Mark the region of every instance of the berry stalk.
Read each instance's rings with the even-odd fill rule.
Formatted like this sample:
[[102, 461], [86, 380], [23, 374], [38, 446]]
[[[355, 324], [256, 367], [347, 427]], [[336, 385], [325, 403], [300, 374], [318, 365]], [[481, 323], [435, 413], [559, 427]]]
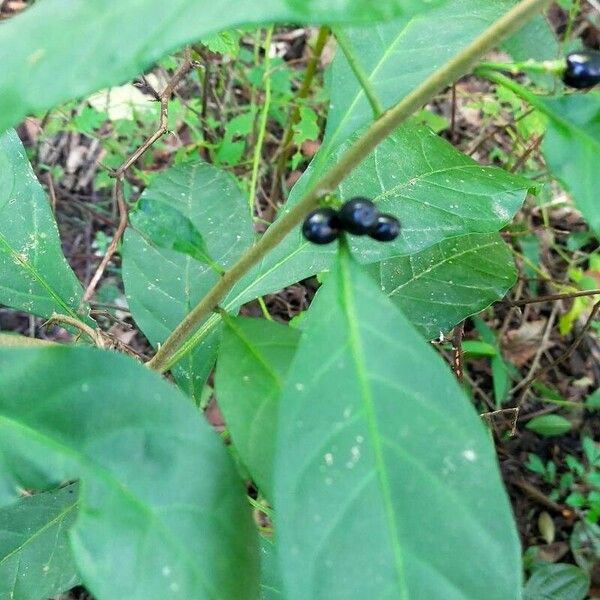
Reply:
[[333, 192], [349, 173], [355, 169], [375, 148], [409, 117], [445, 88], [472, 69], [483, 55], [522, 27], [548, 5], [551, 0], [523, 0], [493, 24], [462, 51], [425, 80], [409, 94], [372, 124], [358, 140], [345, 152], [336, 165], [326, 172], [297, 204], [290, 208], [269, 228], [259, 241], [246, 252], [221, 278], [218, 282], [185, 318], [167, 339], [147, 365], [161, 372], [167, 371], [192, 349], [199, 340], [194, 334], [201, 324], [214, 310], [239, 280], [267, 254], [272, 250], [295, 228], [301, 223], [309, 212], [316, 208], [319, 200], [323, 195]]

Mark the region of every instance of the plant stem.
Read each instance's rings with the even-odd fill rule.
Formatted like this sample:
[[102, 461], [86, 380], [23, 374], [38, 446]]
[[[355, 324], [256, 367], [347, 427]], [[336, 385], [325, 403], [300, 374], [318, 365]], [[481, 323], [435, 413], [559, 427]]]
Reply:
[[270, 109], [272, 90], [270, 66], [271, 64], [270, 53], [270, 49], [274, 27], [272, 26], [267, 29], [264, 44], [265, 53], [264, 68], [265, 72], [264, 79], [264, 84], [265, 90], [263, 106], [260, 118], [258, 136], [254, 150], [252, 175], [250, 187], [249, 204], [251, 217], [253, 217], [256, 198], [256, 192], [260, 162], [262, 156], [262, 152], [268, 120], [268, 114]]
[[541, 62], [530, 60], [522, 62], [516, 62], [510, 63], [487, 61], [480, 63], [477, 70], [482, 69], [508, 72], [512, 74], [517, 74], [523, 72], [528, 72], [545, 74], [560, 75], [564, 72], [566, 66], [565, 61], [562, 59]]
[[556, 120], [556, 115], [550, 112], [543, 99], [539, 96], [533, 93], [516, 81], [496, 71], [483, 67], [475, 69], [475, 74], [485, 78], [512, 91], [518, 96], [530, 104], [531, 106]]
[[296, 103], [282, 138], [280, 154], [278, 159], [271, 190], [271, 204], [276, 205], [279, 197], [281, 182], [290, 153], [290, 147], [293, 137], [293, 127], [298, 121], [300, 117], [300, 105], [297, 100], [303, 100], [308, 96], [315, 74], [316, 74], [319, 61], [330, 34], [330, 30], [327, 26], [323, 26], [319, 31], [312, 56], [307, 65], [302, 85], [297, 94]]
[[[520, 28], [548, 5], [550, 0], [523, 0], [479, 36], [461, 52], [429, 77], [408, 95], [371, 125], [356, 142], [340, 157], [339, 161], [314, 184], [299, 202], [282, 214], [255, 245], [248, 249], [175, 329], [147, 365], [163, 373], [182, 357], [178, 350], [218, 305], [240, 279], [266, 255], [278, 245], [317, 205], [320, 198], [325, 194], [333, 192], [348, 174], [353, 170], [386, 138], [415, 111], [422, 107], [438, 93], [470, 70], [484, 54]], [[193, 348], [188, 345], [185, 350], [189, 351]]]
[[360, 84], [367, 99], [372, 109], [375, 119], [379, 118], [383, 113], [384, 109], [362, 65], [359, 61], [345, 32], [340, 28], [334, 28], [334, 34], [336, 39], [355, 76]]

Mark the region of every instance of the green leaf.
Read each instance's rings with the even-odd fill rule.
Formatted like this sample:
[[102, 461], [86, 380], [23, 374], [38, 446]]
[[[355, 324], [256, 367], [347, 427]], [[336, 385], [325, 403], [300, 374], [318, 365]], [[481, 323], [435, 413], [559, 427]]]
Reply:
[[[254, 237], [247, 201], [233, 177], [208, 164], [198, 161], [173, 167], [157, 176], [142, 195], [141, 202], [163, 207], [168, 211], [177, 211], [201, 237], [207, 254], [225, 269], [233, 263], [252, 242]], [[213, 268], [194, 259], [190, 255], [156, 246], [130, 227], [126, 232], [122, 249], [123, 261], [123, 278], [129, 306], [136, 323], [153, 345], [161, 344], [179, 323], [218, 280], [220, 276]], [[181, 362], [175, 372], [178, 382], [191, 397], [198, 401], [204, 384], [215, 358], [218, 332], [213, 329], [198, 348]]]
[[7, 599], [12, 598], [20, 600], [43, 600], [67, 590], [76, 585], [80, 580], [75, 570], [66, 532], [74, 523], [77, 505], [77, 485], [73, 484], [55, 491], [42, 493], [20, 499], [17, 504], [0, 509], [0, 598]]
[[431, 339], [448, 330], [469, 316], [479, 313], [495, 301], [501, 299], [516, 281], [516, 271], [509, 248], [498, 234], [473, 234], [446, 240], [416, 254], [383, 261], [379, 268], [379, 279], [382, 289], [424, 335]]
[[15, 131], [10, 131], [0, 136], [0, 303], [15, 309], [35, 314], [42, 317], [49, 317], [55, 312], [75, 317], [83, 294], [81, 286], [68, 264], [62, 252], [58, 231], [48, 200], [27, 159], [25, 150]]
[[526, 428], [545, 437], [561, 436], [571, 430], [572, 424], [569, 420], [559, 415], [549, 414], [551, 415], [543, 415], [532, 419], [527, 423]]
[[224, 272], [210, 256], [205, 241], [190, 219], [183, 215], [180, 211], [164, 200], [154, 200], [150, 198], [144, 198], [139, 201], [135, 211], [131, 214], [130, 221], [139, 233], [148, 238], [149, 242], [159, 248], [180, 252], [188, 255], [196, 260], [209, 266], [218, 273]]
[[260, 600], [281, 600], [284, 598], [276, 557], [276, 547], [272, 540], [266, 538], [261, 536], [260, 540], [261, 556], [261, 584], [260, 589], [261, 593]]
[[462, 343], [462, 348], [466, 358], [494, 357], [498, 355], [498, 350], [496, 346], [479, 340], [467, 340]]
[[597, 194], [598, 157], [600, 153], [600, 92], [590, 92], [584, 95], [573, 95], [547, 100], [538, 100], [543, 104], [544, 112], [549, 118], [548, 128], [542, 145], [542, 149], [549, 169], [573, 196], [577, 206], [597, 236], [600, 236], [600, 205]]
[[[539, 61], [556, 59], [559, 55], [560, 49], [556, 36], [544, 14], [531, 20], [501, 45], [516, 61], [534, 60]], [[561, 85], [560, 81], [555, 77], [549, 74], [527, 73], [528, 78], [538, 85], [548, 88], [552, 88]]]
[[227, 317], [219, 354], [215, 382], [218, 404], [241, 459], [260, 489], [268, 498], [272, 498], [272, 474], [275, 446], [277, 415], [279, 399], [287, 371], [296, 349], [300, 333], [296, 330], [281, 324], [260, 319], [238, 318]]
[[[491, 2], [484, 0], [447, 0], [444, 4], [425, 13], [412, 18], [406, 17], [390, 22], [367, 27], [348, 27], [344, 30], [350, 47], [383, 106], [388, 108], [395, 104], [464, 48], [478, 35], [507, 11], [515, 4], [514, 0], [502, 0]], [[320, 175], [331, 154], [341, 146], [348, 138], [373, 120], [372, 109], [345, 56], [338, 52], [331, 68], [328, 88], [330, 92], [330, 108], [323, 142], [309, 169], [296, 185], [291, 195], [292, 202]]]
[[496, 355], [491, 360], [491, 368], [496, 409], [500, 409], [509, 392], [511, 379], [510, 378], [508, 365], [505, 361], [495, 333], [481, 318], [475, 317], [473, 319], [474, 325], [484, 341], [495, 347], [497, 351]]
[[225, 31], [221, 32], [215, 33], [202, 37], [201, 41], [210, 51], [224, 55], [227, 54], [234, 58], [238, 57], [239, 51], [239, 47], [241, 36], [241, 32], [237, 31]]
[[402, 221], [402, 234], [394, 241], [386, 244], [376, 243], [368, 237], [351, 237], [351, 246], [361, 262], [372, 262], [401, 255], [413, 254], [443, 240], [471, 233], [487, 233], [496, 232], [508, 224], [523, 202], [532, 182], [494, 167], [484, 167], [465, 155], [457, 151], [447, 142], [425, 127], [413, 125], [404, 125], [377, 147], [339, 187], [340, 196], [344, 200], [360, 195], [372, 198], [382, 212], [395, 214]]
[[318, 117], [314, 110], [307, 106], [300, 106], [299, 111], [299, 118], [298, 122], [294, 124], [293, 128], [294, 136], [293, 140], [295, 145], [299, 146], [304, 142], [308, 140], [315, 140], [319, 137], [320, 129], [318, 123]]
[[529, 579], [524, 589], [523, 600], [584, 600], [587, 596], [589, 585], [589, 579], [585, 572], [572, 564], [547, 564], [538, 568]]
[[7, 505], [18, 498], [18, 487], [44, 489], [64, 480], [82, 479], [79, 514], [70, 536], [77, 567], [85, 585], [96, 597], [161, 600], [175, 596], [188, 599], [253, 597], [258, 591], [257, 539], [242, 484], [225, 447], [194, 407], [172, 386], [155, 373], [126, 356], [90, 348], [60, 347], [37, 350], [0, 350], [0, 464], [0, 505]]
[[590, 409], [600, 409], [600, 388], [588, 396], [585, 402], [586, 408]]
[[310, 309], [299, 346], [281, 400], [275, 475], [275, 492], [277, 544], [286, 598], [357, 598], [423, 598], [507, 600], [521, 598], [521, 571], [519, 542], [491, 443], [474, 409], [443, 362], [357, 264], [343, 251], [334, 270], [326, 279]]
[[[46, 110], [65, 100], [84, 96], [94, 91], [130, 79], [145, 70], [166, 54], [215, 32], [237, 28], [242, 25], [259, 24], [266, 22], [300, 23], [369, 22], [392, 19], [407, 12], [415, 13], [430, 7], [435, 3], [418, 0], [390, 0], [374, 3], [370, 0], [321, 0], [317, 2], [302, 0], [261, 0], [258, 4], [235, 0], [176, 0], [166, 3], [161, 0], [96, 0], [90, 3], [83, 0], [44, 0], [3, 25], [0, 31], [0, 55], [4, 57], [0, 77], [0, 132], [19, 121], [28, 113]], [[73, 60], [73, 48], [77, 48], [77, 60]], [[65, 35], [69, 36], [69, 44], [64, 43]]]
[[600, 554], [600, 527], [598, 524], [586, 522], [580, 519], [574, 526], [569, 541], [569, 545], [576, 562], [583, 571], [591, 575], [597, 565]]

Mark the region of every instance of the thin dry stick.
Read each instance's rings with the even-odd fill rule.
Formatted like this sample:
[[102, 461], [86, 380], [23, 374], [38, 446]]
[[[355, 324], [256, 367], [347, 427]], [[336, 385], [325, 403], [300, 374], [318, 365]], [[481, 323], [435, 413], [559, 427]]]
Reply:
[[159, 96], [161, 108], [160, 113], [160, 122], [157, 130], [111, 174], [115, 179], [114, 193], [119, 215], [119, 223], [108, 248], [87, 287], [83, 296], [80, 308], [80, 312], [84, 303], [90, 300], [107, 267], [117, 250], [118, 246], [128, 224], [128, 212], [123, 190], [126, 171], [154, 144], [167, 132], [168, 124], [168, 107], [170, 99], [176, 87], [192, 68], [195, 64], [188, 49], [185, 54], [185, 61], [175, 72], [168, 84]]
[[99, 348], [106, 348], [102, 331], [98, 329], [94, 329], [76, 318], [67, 315], [57, 314], [55, 313], [42, 325], [47, 327], [53, 324], [67, 325], [72, 327], [84, 334]]
[[462, 346], [462, 343], [464, 331], [464, 321], [455, 327], [453, 337], [453, 365], [455, 374], [460, 384], [462, 384], [464, 380], [464, 354]]
[[534, 374], [540, 363], [542, 355], [547, 346], [554, 324], [558, 311], [558, 305], [554, 305], [546, 325], [543, 336], [528, 373], [526, 377], [513, 387], [510, 391], [511, 396], [521, 389], [525, 387], [527, 391], [528, 385], [528, 381], [532, 380]]
[[578, 292], [556, 294], [541, 296], [535, 298], [515, 301], [509, 301], [503, 303], [508, 306], [513, 307], [522, 306], [535, 303], [540, 303], [550, 301], [555, 301], [580, 297], [600, 295], [600, 289], [594, 289], [596, 290], [576, 291]]
[[453, 84], [451, 90], [451, 113], [450, 136], [450, 140], [453, 141], [456, 139], [456, 121], [457, 103], [456, 84]]
[[509, 480], [517, 487], [518, 487], [533, 499], [542, 505], [566, 517], [573, 513], [569, 509], [555, 502], [549, 498], [534, 486], [528, 482], [523, 478], [516, 478]]
[[438, 93], [470, 70], [484, 54], [524, 25], [547, 6], [550, 0], [524, 0], [509, 11], [448, 62], [430, 76], [368, 128], [354, 144], [340, 158], [337, 163], [320, 178], [297, 203], [281, 216], [266, 232], [221, 278], [175, 329], [147, 365], [163, 373], [194, 348], [198, 341], [197, 331], [201, 324], [243, 276], [282, 241], [318, 204], [320, 198], [334, 191], [345, 178], [385, 139], [402, 123]]
[[51, 208], [53, 215], [56, 211], [57, 199], [53, 179], [51, 173], [46, 173], [46, 178], [51, 201]]
[[128, 223], [128, 212], [123, 190], [123, 176], [119, 175], [115, 182], [114, 192], [119, 214], [119, 221], [118, 226], [108, 247], [100, 263], [86, 289], [81, 302], [80, 311], [84, 303], [88, 302], [93, 295], [98, 284], [104, 273], [106, 268], [113, 257], [117, 249]]
[[523, 154], [517, 161], [513, 167], [509, 171], [513, 173], [516, 172], [525, 165], [526, 162], [533, 152], [538, 149], [540, 145], [544, 138], [544, 135], [542, 134], [535, 139], [528, 147]]
[[538, 379], [546, 374], [570, 357], [577, 348], [585, 336], [592, 324], [596, 315], [600, 309], [600, 301], [594, 305], [590, 314], [584, 325], [569, 348], [563, 353], [538, 373], [532, 376], [525, 383], [526, 386], [521, 396], [519, 403], [523, 401], [526, 393], [531, 385]]

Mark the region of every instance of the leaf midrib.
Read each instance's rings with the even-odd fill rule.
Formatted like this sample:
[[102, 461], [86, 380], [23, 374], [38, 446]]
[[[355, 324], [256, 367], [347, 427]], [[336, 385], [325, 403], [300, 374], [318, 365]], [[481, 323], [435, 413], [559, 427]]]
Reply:
[[384, 509], [394, 555], [396, 572], [402, 600], [410, 600], [409, 592], [405, 574], [403, 554], [397, 535], [398, 530], [389, 482], [389, 477], [383, 454], [383, 446], [380, 439], [379, 427], [362, 348], [360, 331], [358, 325], [358, 315], [355, 304], [352, 287], [352, 278], [349, 267], [349, 263], [352, 259], [347, 248], [341, 248], [339, 260], [341, 285], [341, 303], [348, 325], [349, 346], [352, 359], [355, 364], [355, 369], [361, 394], [360, 395], [367, 421], [374, 453], [375, 467], [378, 477], [379, 484], [383, 497]]

